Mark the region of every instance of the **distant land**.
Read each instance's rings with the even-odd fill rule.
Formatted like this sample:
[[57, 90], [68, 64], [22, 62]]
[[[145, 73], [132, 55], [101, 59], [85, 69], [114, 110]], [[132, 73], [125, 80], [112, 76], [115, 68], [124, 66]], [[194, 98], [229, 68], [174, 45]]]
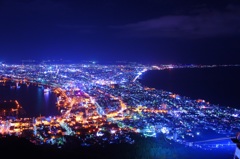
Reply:
[[[57, 99], [55, 103], [59, 114], [55, 115], [38, 115], [33, 117], [25, 116], [19, 117], [19, 109], [1, 109], [1, 123], [0, 127], [1, 137], [4, 141], [2, 147], [8, 146], [5, 139], [19, 138], [27, 141], [25, 146], [35, 145], [39, 152], [40, 147], [40, 155], [43, 147], [44, 152], [49, 151], [49, 147], [54, 152], [62, 151], [66, 155], [74, 154], [86, 156], [86, 158], [95, 158], [98, 156], [105, 158], [134, 158], [186, 158], [196, 155], [206, 158], [217, 154], [222, 154], [216, 158], [231, 156], [236, 146], [231, 140], [240, 131], [239, 124], [240, 110], [233, 107], [220, 106], [212, 103], [201, 97], [195, 98], [186, 96], [182, 93], [171, 91], [167, 88], [163, 89], [157, 82], [161, 83], [162, 77], [169, 78], [165, 75], [160, 78], [151, 77], [152, 83], [156, 82], [154, 86], [140, 84], [145, 73], [158, 71], [158, 73], [197, 69], [201, 70], [214, 69], [219, 69], [233, 67], [238, 67], [239, 65], [158, 65], [145, 65], [134, 62], [122, 64], [118, 64], [104, 65], [91, 61], [87, 63], [69, 64], [44, 63], [32, 64], [8, 64], [4, 63], [0, 65], [0, 84], [11, 92], [19, 91], [23, 88], [29, 92], [32, 85], [37, 88], [39, 99], [45, 100], [50, 93], [55, 95]], [[35, 104], [28, 104], [29, 107], [36, 107], [41, 108], [41, 100]], [[191, 75], [186, 73], [185, 75], [179, 75], [178, 78], [183, 77], [191, 78], [192, 83], [195, 83]], [[202, 77], [210, 77], [200, 75], [197, 79], [202, 80]], [[79, 154], [74, 150], [79, 150]], [[25, 152], [25, 148], [21, 151]], [[168, 82], [172, 80], [165, 80]]]

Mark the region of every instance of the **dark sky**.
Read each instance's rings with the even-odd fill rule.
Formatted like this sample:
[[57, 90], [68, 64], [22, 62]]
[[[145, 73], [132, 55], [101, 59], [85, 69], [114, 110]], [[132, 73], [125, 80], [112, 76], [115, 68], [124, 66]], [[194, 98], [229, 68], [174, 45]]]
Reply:
[[177, 63], [214, 64], [231, 64], [240, 63], [238, 56], [240, 53], [240, 0], [123, 0], [0, 0], [0, 61], [10, 62], [31, 59], [39, 60], [42, 59], [64, 59], [76, 62], [83, 60], [95, 60], [101, 62], [122, 60], [159, 64]]

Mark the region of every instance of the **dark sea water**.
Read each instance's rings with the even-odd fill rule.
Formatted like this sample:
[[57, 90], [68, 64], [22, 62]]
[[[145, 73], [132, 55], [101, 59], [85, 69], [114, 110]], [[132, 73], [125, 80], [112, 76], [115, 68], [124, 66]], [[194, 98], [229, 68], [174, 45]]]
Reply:
[[235, 108], [240, 108], [240, 67], [234, 66], [230, 66], [228, 67], [224, 67], [202, 68], [185, 68], [162, 70], [152, 70], [144, 73], [141, 78], [140, 81], [143, 85], [172, 92], [180, 95], [189, 97], [192, 99], [203, 99], [207, 101], [211, 104], [223, 106], [227, 106]]
[[59, 113], [57, 109], [56, 104], [57, 98], [55, 94], [51, 92], [47, 93], [44, 93], [43, 88], [37, 86], [31, 85], [27, 87], [28, 86], [24, 84], [18, 85], [21, 87], [19, 88], [15, 87], [13, 88], [12, 89], [8, 83], [5, 87], [1, 83], [0, 85], [0, 100], [17, 100], [21, 106], [22, 106], [26, 113], [27, 114], [23, 116], [29, 117], [44, 116], [49, 116], [58, 115]]
[[[139, 80], [143, 85], [161, 90], [169, 91], [180, 95], [189, 97], [192, 99], [203, 99], [207, 101], [211, 104], [223, 106], [228, 106], [234, 108], [240, 109], [240, 67], [233, 67], [227, 67], [201, 68], [185, 68], [162, 70], [154, 70], [148, 71], [143, 74]], [[190, 156], [197, 159], [204, 158], [208, 159], [213, 158], [225, 159], [229, 159], [233, 158], [235, 147], [231, 146], [224, 149], [204, 150], [194, 150], [190, 148], [186, 148], [181, 150], [179, 149], [178, 153], [183, 151], [187, 157], [182, 158], [190, 158]], [[189, 155], [186, 154], [190, 154], [189, 151], [193, 154]], [[232, 144], [231, 140], [228, 141]]]
[[[158, 71], [149, 71], [144, 73], [141, 77], [141, 83], [144, 85], [155, 88], [173, 92], [183, 96], [187, 96], [193, 99], [204, 99], [213, 104], [220, 104], [218, 105], [240, 108], [239, 92], [240, 88], [240, 67], [221, 67], [217, 68], [204, 68], [200, 69], [194, 68], [175, 69]], [[23, 84], [20, 88], [10, 88], [10, 86], [2, 86], [0, 83], [0, 100], [17, 100], [24, 109], [29, 117], [40, 116], [58, 115], [59, 113], [55, 104], [57, 100], [57, 98], [55, 94], [51, 92], [47, 93], [43, 93], [43, 89], [33, 85], [27, 86]], [[235, 147], [230, 147], [227, 149], [201, 150], [203, 149], [190, 148], [179, 145], [171, 145], [175, 148], [170, 147], [167, 145], [163, 148], [161, 144], [169, 144], [169, 143], [154, 137], [151, 142], [147, 141], [141, 142], [143, 145], [135, 145], [135, 147], [130, 147], [126, 154], [126, 145], [122, 146], [117, 149], [110, 149], [111, 151], [106, 150], [107, 154], [110, 152], [115, 152], [116, 156], [122, 156], [120, 154], [125, 154], [135, 155], [137, 148], [137, 153], [144, 154], [150, 154], [151, 150], [160, 150], [170, 154], [171, 157], [174, 153], [182, 159], [210, 159], [214, 158], [223, 159], [232, 159], [235, 151]], [[164, 158], [161, 153], [158, 158]], [[70, 154], [77, 154], [73, 150]], [[102, 152], [98, 154], [100, 159]], [[167, 159], [174, 159], [169, 157], [164, 157]], [[93, 152], [89, 150], [89, 155]], [[151, 158], [150, 155], [145, 158]], [[64, 155], [68, 156], [69, 152]], [[155, 147], [151, 146], [155, 144]]]

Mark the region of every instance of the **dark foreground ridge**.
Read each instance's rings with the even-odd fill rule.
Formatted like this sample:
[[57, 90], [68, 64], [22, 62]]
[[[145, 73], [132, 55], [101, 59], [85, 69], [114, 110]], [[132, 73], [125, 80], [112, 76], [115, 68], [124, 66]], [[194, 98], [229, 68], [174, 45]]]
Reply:
[[156, 138], [148, 138], [142, 137], [135, 135], [134, 138], [136, 140], [135, 144], [111, 144], [103, 146], [92, 146], [88, 147], [79, 145], [78, 143], [73, 141], [65, 145], [61, 149], [50, 145], [34, 145], [27, 139], [14, 136], [7, 136], [0, 139], [0, 147], [2, 156], [6, 156], [9, 158], [22, 158], [26, 159], [31, 158], [46, 158], [69, 159], [102, 159], [100, 158], [109, 159], [203, 159], [217, 158], [224, 159], [230, 159], [234, 156], [234, 152], [229, 152], [218, 150], [207, 150], [192, 148], [187, 148], [182, 145], [178, 144], [171, 144], [165, 141], [164, 140], [163, 136], [159, 136]]

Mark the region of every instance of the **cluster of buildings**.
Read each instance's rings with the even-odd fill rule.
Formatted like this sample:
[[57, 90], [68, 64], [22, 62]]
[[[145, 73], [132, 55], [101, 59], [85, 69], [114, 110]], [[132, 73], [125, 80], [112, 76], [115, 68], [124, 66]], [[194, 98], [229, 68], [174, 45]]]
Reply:
[[[155, 137], [159, 134], [163, 134], [169, 142], [176, 142], [190, 146], [201, 146], [200, 142], [212, 138], [229, 137], [233, 136], [240, 131], [240, 110], [238, 109], [210, 104], [202, 99], [195, 100], [170, 92], [147, 87], [142, 85], [138, 79], [143, 73], [149, 70], [158, 69], [158, 70], [180, 68], [184, 67], [175, 65], [151, 66], [133, 63], [121, 65], [101, 65], [92, 63], [90, 64], [58, 64], [12, 65], [4, 64], [0, 65], [1, 84], [11, 80], [16, 86], [35, 84], [44, 87], [44, 91], [51, 91], [55, 93], [58, 99], [56, 105], [60, 113], [60, 116], [42, 116], [31, 118], [5, 115], [1, 115], [0, 120], [0, 134], [5, 135], [9, 134], [23, 136], [27, 138], [32, 142], [38, 144], [55, 144], [60, 146], [69, 141], [68, 137], [75, 137], [84, 146], [97, 144], [101, 145], [115, 143], [134, 143], [134, 140], [130, 137], [130, 132], [140, 134], [146, 137]], [[193, 65], [187, 67], [198, 67]], [[202, 68], [207, 66], [198, 66]]]

